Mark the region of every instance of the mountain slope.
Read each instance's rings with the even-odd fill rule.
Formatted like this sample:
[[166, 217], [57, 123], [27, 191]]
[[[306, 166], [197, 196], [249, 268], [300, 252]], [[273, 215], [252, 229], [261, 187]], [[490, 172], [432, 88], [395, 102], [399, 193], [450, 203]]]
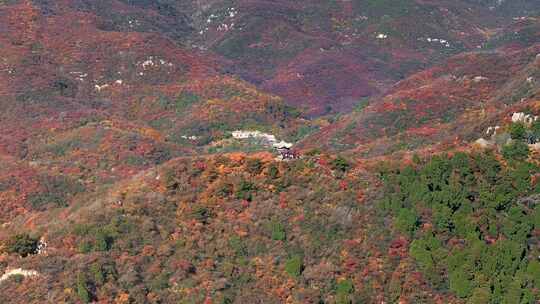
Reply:
[[[538, 103], [540, 59], [537, 55], [540, 53], [539, 36], [508, 40], [493, 50], [465, 53], [451, 57], [443, 63], [413, 75], [397, 83], [381, 97], [363, 101], [359, 103], [355, 112], [346, 116], [312, 136], [319, 139], [325, 138], [325, 147], [337, 150], [353, 149], [366, 155], [390, 154], [398, 150], [408, 150], [436, 144], [453, 145], [481, 137], [483, 132], [494, 122], [504, 120], [516, 112]], [[532, 19], [518, 23], [508, 29], [509, 33], [529, 32], [533, 29], [538, 29], [538, 19]], [[304, 141], [306, 147], [313, 147], [309, 138]], [[498, 42], [506, 38], [493, 38]], [[499, 37], [506, 37], [505, 33]]]
[[[539, 158], [540, 122], [533, 117], [540, 116], [540, 26], [537, 1], [463, 0], [336, 1], [240, 0], [157, 1], [141, 0], [8, 0], [0, 2], [0, 213], [0, 302], [13, 303], [433, 303], [536, 303], [540, 298], [540, 251]], [[283, 140], [294, 143], [295, 159], [280, 159], [271, 144]]]
[[[55, 302], [98, 301], [128, 303], [182, 302], [193, 303], [284, 303], [335, 303], [397, 301], [408, 303], [465, 303], [479, 293], [495, 302], [518, 298], [532, 304], [539, 297], [537, 267], [540, 209], [525, 202], [537, 200], [538, 184], [534, 181], [540, 169], [531, 163], [520, 161], [507, 165], [494, 154], [485, 152], [471, 154], [459, 153], [406, 163], [381, 164], [354, 162], [323, 154], [290, 162], [278, 162], [268, 153], [247, 155], [239, 153], [218, 156], [175, 159], [109, 187], [87, 194], [78, 194], [77, 203], [56, 212], [20, 216], [5, 224], [0, 236], [8, 250], [13, 247], [9, 237], [30, 231], [44, 239], [47, 245], [42, 252], [20, 259], [15, 252], [1, 256], [0, 270], [19, 268], [39, 273], [36, 277], [12, 279], [0, 283], [0, 295], [10, 303], [37, 302], [46, 297]], [[504, 283], [517, 279], [520, 285]], [[501, 270], [490, 273], [494, 266]]]
[[[29, 0], [0, 5], [0, 27], [5, 35], [1, 35], [0, 112], [0, 155], [22, 165], [21, 172], [31, 163], [32, 169], [52, 177], [65, 175], [86, 185], [86, 191], [92, 191], [96, 186], [114, 182], [178, 156], [206, 153], [210, 150], [228, 149], [230, 143], [221, 141], [230, 137], [230, 132], [239, 129], [266, 131], [284, 139], [295, 138], [300, 128], [309, 125], [296, 110], [284, 104], [281, 98], [264, 93], [246, 82], [219, 72], [219, 65], [213, 57], [181, 48], [158, 33], [127, 33], [100, 30], [100, 18], [91, 13], [71, 10], [67, 2], [53, 6], [59, 9], [47, 13], [33, 5]], [[12, 201], [10, 196], [1, 201], [22, 211], [38, 210], [50, 205], [69, 203], [69, 198], [59, 200], [51, 197], [34, 207], [23, 193], [31, 189], [19, 189], [21, 196]], [[20, 170], [4, 172], [7, 179]], [[256, 146], [251, 149], [267, 149], [267, 146]]]
[[313, 1], [302, 3], [295, 1], [210, 0], [198, 1], [113, 1], [89, 3], [85, 1], [67, 0], [60, 5], [47, 1], [34, 1], [45, 13], [53, 15], [65, 10], [96, 14], [98, 18], [98, 28], [107, 31], [160, 33], [187, 47], [219, 55], [225, 71], [240, 75], [244, 79], [283, 97], [288, 104], [304, 107], [313, 115], [348, 111], [361, 97], [372, 96], [385, 90], [394, 82], [457, 53], [478, 48], [515, 18], [535, 14], [540, 8], [536, 1], [416, 1], [412, 0], [386, 1], [357, 0], [353, 1]]

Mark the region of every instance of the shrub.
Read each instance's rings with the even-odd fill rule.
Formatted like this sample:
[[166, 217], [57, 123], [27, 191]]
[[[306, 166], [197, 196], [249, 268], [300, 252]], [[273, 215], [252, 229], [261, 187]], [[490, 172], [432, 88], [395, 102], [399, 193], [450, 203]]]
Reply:
[[39, 242], [38, 238], [34, 238], [27, 234], [18, 234], [9, 239], [7, 243], [7, 249], [9, 253], [14, 253], [18, 254], [22, 257], [25, 257], [29, 255], [36, 254], [37, 252]]
[[49, 204], [53, 204], [57, 207], [63, 207], [67, 206], [67, 202], [69, 197], [85, 190], [84, 185], [77, 181], [71, 179], [65, 176], [40, 176], [40, 182], [44, 189], [44, 191], [33, 194], [29, 196], [28, 201], [33, 208], [40, 210], [44, 208]]
[[199, 102], [201, 98], [196, 94], [191, 92], [185, 91], [187, 92], [182, 92], [177, 98], [175, 102], [175, 108], [177, 113], [181, 113], [192, 105]]
[[271, 228], [272, 229], [271, 236], [272, 240], [283, 241], [286, 239], [286, 232], [284, 227], [281, 223], [277, 222], [273, 222]]
[[68, 152], [81, 148], [83, 145], [83, 143], [80, 138], [72, 138], [67, 140], [56, 142], [47, 146], [46, 147], [46, 152], [51, 152], [54, 156], [58, 157], [62, 157], [69, 153]]
[[224, 198], [229, 197], [233, 192], [233, 185], [232, 185], [228, 183], [222, 183], [217, 189], [217, 193], [216, 193], [219, 197]]
[[92, 300], [91, 299], [90, 293], [88, 289], [88, 281], [86, 276], [83, 272], [79, 272], [77, 275], [76, 288], [77, 294], [82, 303], [88, 303]]
[[234, 236], [229, 239], [229, 245], [234, 251], [236, 255], [242, 256], [246, 256], [248, 255], [248, 251], [246, 246], [242, 240], [242, 239], [237, 236]]
[[299, 277], [301, 274], [304, 268], [303, 262], [303, 258], [298, 255], [297, 255], [290, 257], [286, 262], [285, 266], [285, 270], [290, 276], [295, 277]]
[[473, 292], [473, 293], [468, 303], [473, 304], [486, 304], [490, 303], [490, 292], [488, 288], [476, 288]]
[[246, 164], [247, 171], [252, 174], [259, 174], [262, 170], [262, 165], [263, 165], [260, 159], [254, 158], [249, 158], [251, 159], [247, 159]]
[[49, 204], [53, 204], [57, 207], [66, 207], [67, 205], [65, 198], [61, 195], [54, 193], [44, 192], [46, 193], [37, 193], [33, 194], [28, 197], [28, 201], [33, 209], [40, 210]]
[[525, 127], [524, 124], [520, 123], [512, 123], [510, 126], [509, 131], [511, 138], [517, 140], [523, 140], [525, 137], [527, 132]]
[[450, 289], [457, 294], [458, 297], [464, 298], [469, 297], [472, 292], [472, 287], [473, 289], [472, 283], [469, 278], [469, 275], [462, 269], [456, 269], [449, 275], [449, 279]]
[[208, 221], [212, 216], [212, 211], [205, 207], [197, 207], [193, 212], [192, 214], [194, 219], [204, 224], [208, 223]]
[[531, 126], [531, 131], [533, 136], [535, 140], [539, 140], [540, 138], [540, 120], [537, 120], [533, 122]]
[[25, 276], [21, 274], [16, 274], [9, 276], [9, 279], [19, 284], [23, 282], [25, 278]]
[[299, 141], [304, 138], [313, 133], [319, 130], [320, 128], [316, 126], [301, 126], [293, 133], [291, 137], [293, 141]]
[[347, 304], [352, 303], [350, 296], [354, 291], [354, 286], [352, 282], [352, 281], [347, 279], [342, 281], [337, 284], [336, 288], [337, 304]]
[[502, 153], [503, 157], [507, 160], [524, 160], [528, 157], [529, 153], [529, 148], [527, 144], [521, 141], [514, 141], [509, 144], [505, 145], [502, 149]]
[[313, 157], [321, 154], [323, 152], [318, 148], [314, 148], [309, 150], [305, 153], [305, 156], [309, 157]]
[[94, 251], [107, 251], [111, 250], [115, 242], [119, 237], [120, 233], [127, 233], [134, 228], [123, 218], [118, 216], [112, 218], [108, 224], [102, 223], [99, 225], [87, 225], [81, 224], [77, 225], [73, 231], [73, 233], [81, 237], [78, 247], [80, 253], [88, 253]]
[[340, 156], [339, 156], [332, 160], [331, 165], [333, 170], [337, 170], [342, 172], [346, 172], [351, 166], [351, 164], [344, 158]]
[[137, 155], [130, 155], [126, 157], [125, 162], [127, 165], [136, 167], [145, 165], [146, 164], [146, 160], [144, 157]]
[[268, 176], [273, 179], [276, 179], [279, 175], [279, 171], [278, 167], [275, 164], [271, 164], [268, 169]]
[[413, 156], [412, 160], [415, 165], [417, 165], [421, 164], [422, 161], [419, 155], [415, 153]]
[[95, 238], [94, 249], [96, 251], [107, 251], [111, 248], [114, 241], [114, 239], [110, 234], [108, 231], [100, 229], [101, 230], [98, 230]]
[[55, 90], [57, 92], [62, 96], [69, 97], [75, 97], [75, 96], [77, 92], [77, 84], [69, 79], [65, 78], [60, 78], [55, 80], [52, 84], [52, 86]]
[[103, 272], [102, 266], [98, 263], [95, 263], [90, 266], [90, 271], [92, 274], [94, 281], [97, 285], [103, 285], [105, 282], [105, 276]]
[[527, 268], [527, 272], [529, 276], [530, 276], [536, 287], [536, 288], [540, 288], [540, 262], [534, 260], [530, 262]]
[[254, 184], [248, 181], [244, 180], [242, 180], [239, 184], [236, 191], [235, 195], [237, 199], [241, 199], [249, 201], [253, 200], [252, 199], [252, 192], [256, 189]]
[[167, 273], [159, 273], [150, 283], [150, 289], [154, 291], [157, 291], [165, 289], [169, 287], [169, 279], [170, 275]]
[[92, 244], [90, 242], [86, 241], [83, 241], [79, 244], [78, 249], [80, 253], [88, 253], [92, 251]]
[[416, 229], [417, 228], [419, 223], [418, 218], [414, 209], [404, 208], [400, 210], [396, 220], [396, 226], [401, 232], [409, 235], [413, 233]]
[[369, 98], [365, 97], [366, 98], [362, 98], [354, 107], [354, 112], [358, 112], [359, 113], [363, 111], [369, 104]]

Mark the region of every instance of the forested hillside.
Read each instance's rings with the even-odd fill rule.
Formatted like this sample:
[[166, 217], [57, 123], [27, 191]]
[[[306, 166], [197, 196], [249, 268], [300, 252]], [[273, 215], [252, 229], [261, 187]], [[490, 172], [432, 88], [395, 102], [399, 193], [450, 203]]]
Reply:
[[536, 0], [192, 0], [181, 1], [163, 0], [0, 0], [0, 304], [55, 303], [312, 304], [418, 304], [540, 304], [540, 2]]

